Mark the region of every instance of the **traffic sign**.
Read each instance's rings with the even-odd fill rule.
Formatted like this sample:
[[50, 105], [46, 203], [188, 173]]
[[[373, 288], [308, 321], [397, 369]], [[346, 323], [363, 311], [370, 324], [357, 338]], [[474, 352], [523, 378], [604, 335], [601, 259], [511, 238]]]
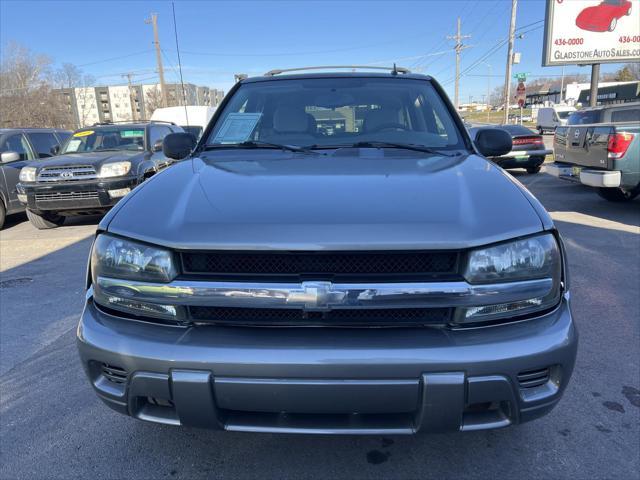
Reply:
[[513, 74], [513, 78], [516, 79], [521, 82], [526, 81], [527, 76], [529, 76], [532, 74], [529, 72], [525, 72], [527, 73], [515, 73]]

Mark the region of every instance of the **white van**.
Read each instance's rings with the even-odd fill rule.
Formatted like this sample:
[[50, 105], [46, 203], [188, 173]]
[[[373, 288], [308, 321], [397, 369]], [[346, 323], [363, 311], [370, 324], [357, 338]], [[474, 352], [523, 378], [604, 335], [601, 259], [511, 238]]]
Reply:
[[553, 132], [557, 126], [566, 125], [568, 117], [576, 110], [574, 107], [568, 106], [555, 106], [553, 107], [543, 107], [538, 110], [537, 119], [537, 129], [540, 134], [544, 134], [545, 131]]
[[215, 111], [215, 107], [199, 106], [176, 106], [174, 107], [158, 108], [152, 113], [151, 120], [172, 122], [183, 128], [185, 132], [192, 133], [198, 139], [212, 117]]

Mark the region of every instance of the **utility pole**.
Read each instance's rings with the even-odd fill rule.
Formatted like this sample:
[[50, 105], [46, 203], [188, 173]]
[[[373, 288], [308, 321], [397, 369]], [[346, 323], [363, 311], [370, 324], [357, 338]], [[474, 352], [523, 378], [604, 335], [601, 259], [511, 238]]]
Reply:
[[132, 83], [131, 79], [134, 74], [129, 72], [130, 73], [124, 74], [122, 76], [123, 78], [126, 77], [128, 82], [128, 84], [130, 103], [132, 116], [132, 120], [134, 121], [138, 120], [137, 115], [135, 101], [132, 88]]
[[157, 13], [152, 13], [150, 19], [146, 19], [145, 22], [147, 24], [152, 24], [153, 28], [157, 65], [160, 84], [162, 103], [163, 108], [168, 106], [167, 97], [167, 92], [164, 77], [164, 72], [162, 62], [162, 58], [160, 45], [158, 33], [157, 20]]
[[455, 89], [454, 103], [456, 110], [459, 108], [459, 91], [460, 69], [460, 57], [461, 51], [465, 49], [471, 47], [462, 44], [462, 40], [471, 37], [470, 35], [461, 35], [461, 20], [458, 16], [457, 23], [457, 32], [455, 36], [447, 36], [447, 39], [452, 39], [456, 41], [454, 48], [456, 55]]
[[510, 24], [508, 48], [507, 65], [505, 77], [505, 84], [504, 91], [505, 103], [503, 123], [507, 125], [508, 121], [511, 90], [512, 61], [513, 55], [516, 20], [517, 4], [517, 0], [512, 0], [511, 19]]

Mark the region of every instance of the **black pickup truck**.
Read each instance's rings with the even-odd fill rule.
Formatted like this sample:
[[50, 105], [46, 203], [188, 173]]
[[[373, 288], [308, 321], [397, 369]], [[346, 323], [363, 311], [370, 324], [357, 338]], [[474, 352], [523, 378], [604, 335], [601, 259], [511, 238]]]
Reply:
[[582, 183], [584, 185], [597, 188], [600, 196], [607, 200], [618, 202], [630, 201], [640, 194], [640, 102], [588, 108], [574, 112], [569, 118], [568, 125], [557, 127], [554, 139], [555, 162], [547, 167], [548, 172], [560, 178]]
[[30, 162], [20, 171], [20, 182], [17, 186], [18, 198], [26, 207], [29, 220], [37, 229], [47, 229], [62, 225], [67, 216], [104, 213], [139, 184], [172, 162], [162, 152], [162, 140], [169, 133], [184, 132], [180, 126], [166, 122], [139, 122], [116, 124], [99, 124], [76, 131], [63, 145], [59, 156], [45, 161]]

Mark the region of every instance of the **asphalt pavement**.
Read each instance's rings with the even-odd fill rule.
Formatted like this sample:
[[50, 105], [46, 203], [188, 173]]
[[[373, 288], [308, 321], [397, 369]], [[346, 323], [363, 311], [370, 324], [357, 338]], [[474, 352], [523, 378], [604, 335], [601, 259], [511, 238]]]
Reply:
[[564, 182], [543, 173], [532, 176], [515, 170], [513, 174], [537, 196], [555, 219], [568, 247], [574, 314], [581, 335], [575, 372], [563, 400], [551, 414], [528, 424], [495, 431], [401, 437], [347, 437], [246, 434], [171, 427], [145, 423], [116, 414], [98, 400], [83, 373], [75, 348], [75, 328], [82, 308], [87, 257], [97, 218], [76, 219], [72, 225], [45, 232], [35, 230], [23, 216], [12, 217], [0, 237], [0, 479], [80, 478], [404, 478], [633, 479], [640, 473], [640, 197], [630, 204], [613, 204], [600, 199], [592, 189]]

